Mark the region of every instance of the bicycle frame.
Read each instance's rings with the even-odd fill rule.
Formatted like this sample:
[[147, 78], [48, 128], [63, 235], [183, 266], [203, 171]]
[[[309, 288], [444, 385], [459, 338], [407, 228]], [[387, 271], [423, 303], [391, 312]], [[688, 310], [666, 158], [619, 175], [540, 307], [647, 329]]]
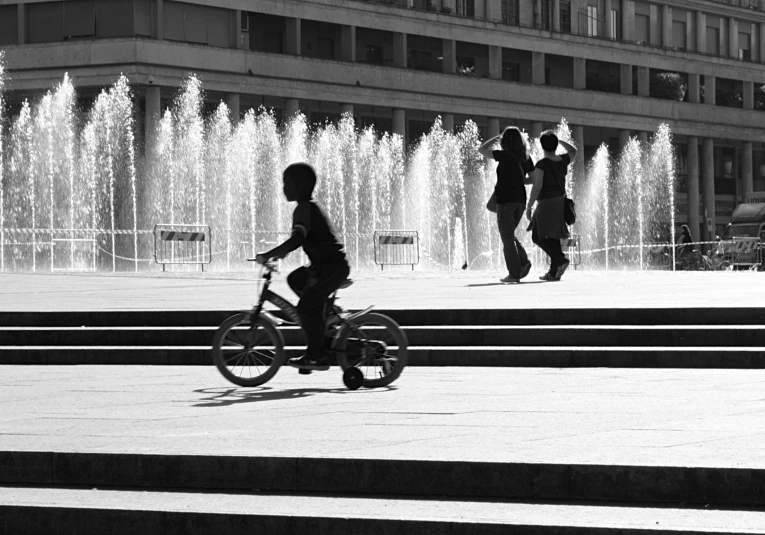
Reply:
[[[299, 315], [295, 307], [287, 300], [269, 289], [271, 283], [273, 268], [266, 267], [267, 270], [264, 276], [264, 284], [260, 294], [259, 300], [253, 309], [253, 316], [256, 317], [263, 315], [267, 316], [276, 326], [284, 321], [274, 316], [267, 311], [263, 310], [264, 303], [269, 302], [273, 304], [286, 315], [290, 322], [296, 325], [301, 326]], [[253, 321], [253, 327], [255, 326]]]

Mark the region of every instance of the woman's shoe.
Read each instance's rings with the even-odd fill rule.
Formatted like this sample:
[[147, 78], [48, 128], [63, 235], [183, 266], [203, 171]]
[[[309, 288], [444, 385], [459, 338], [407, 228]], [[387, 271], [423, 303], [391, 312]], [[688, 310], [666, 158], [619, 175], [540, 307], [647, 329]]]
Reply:
[[509, 275], [500, 279], [500, 282], [507, 283], [519, 283], [520, 279]]
[[560, 280], [555, 277], [550, 273], [548, 272], [538, 278], [541, 280], [551, 282], [558, 281]]
[[518, 278], [522, 279], [526, 277], [528, 275], [530, 271], [532, 266], [531, 262], [527, 262], [522, 268], [520, 273], [520, 277]]

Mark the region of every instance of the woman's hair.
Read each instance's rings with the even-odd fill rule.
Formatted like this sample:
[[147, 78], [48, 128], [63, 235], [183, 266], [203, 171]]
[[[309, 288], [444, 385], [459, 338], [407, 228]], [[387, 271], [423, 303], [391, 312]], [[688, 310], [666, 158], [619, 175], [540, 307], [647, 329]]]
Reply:
[[688, 225], [684, 224], [682, 225], [681, 226], [681, 232], [686, 235], [691, 236], [690, 229]]
[[541, 134], [540, 138], [540, 143], [543, 150], [550, 152], [555, 152], [559, 144], [559, 140], [556, 134], [551, 130], [547, 130]]
[[502, 150], [509, 153], [519, 161], [526, 161], [528, 152], [525, 141], [519, 129], [515, 127], [506, 127], [502, 134], [501, 141]]

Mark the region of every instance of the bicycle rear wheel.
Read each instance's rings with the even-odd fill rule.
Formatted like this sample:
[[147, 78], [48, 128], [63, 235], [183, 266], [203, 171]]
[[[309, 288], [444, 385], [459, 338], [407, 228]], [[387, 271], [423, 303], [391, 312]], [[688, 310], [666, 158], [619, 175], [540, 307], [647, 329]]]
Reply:
[[394, 320], [382, 314], [371, 312], [362, 315], [343, 325], [334, 339], [333, 348], [336, 353], [338, 362], [343, 370], [353, 366], [359, 369], [363, 376], [362, 386], [370, 388], [386, 386], [396, 380], [407, 365], [408, 357], [408, 341], [404, 332]]
[[283, 337], [272, 323], [261, 317], [256, 318], [254, 326], [251, 320], [251, 314], [239, 313], [226, 319], [220, 326], [213, 337], [212, 352], [213, 361], [220, 372], [225, 378], [236, 385], [252, 387], [261, 385], [272, 379], [285, 360], [284, 342]]

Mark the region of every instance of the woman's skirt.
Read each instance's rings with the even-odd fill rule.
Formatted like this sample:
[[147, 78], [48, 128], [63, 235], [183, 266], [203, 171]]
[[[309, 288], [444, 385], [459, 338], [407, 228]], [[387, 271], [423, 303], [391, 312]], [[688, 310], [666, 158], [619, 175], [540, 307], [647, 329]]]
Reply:
[[527, 230], [534, 232], [541, 238], [562, 239], [569, 238], [570, 234], [564, 219], [564, 196], [538, 200], [537, 205]]

